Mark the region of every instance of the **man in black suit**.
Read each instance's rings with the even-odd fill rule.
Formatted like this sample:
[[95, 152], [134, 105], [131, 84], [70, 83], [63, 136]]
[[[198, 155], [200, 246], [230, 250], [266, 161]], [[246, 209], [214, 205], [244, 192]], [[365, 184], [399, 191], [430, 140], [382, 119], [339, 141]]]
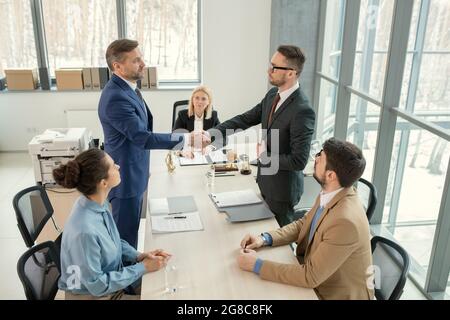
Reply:
[[232, 131], [238, 129], [244, 129], [261, 124], [265, 136], [258, 150], [258, 170], [257, 181], [263, 197], [281, 226], [287, 225], [294, 220], [294, 207], [299, 201], [303, 192], [303, 170], [308, 162], [310, 145], [315, 125], [315, 113], [298, 83], [298, 79], [302, 71], [306, 59], [302, 50], [296, 46], [288, 45], [281, 45], [273, 56], [268, 71], [269, 80], [273, 86], [259, 104], [245, 113], [238, 115], [214, 128], [224, 137]]

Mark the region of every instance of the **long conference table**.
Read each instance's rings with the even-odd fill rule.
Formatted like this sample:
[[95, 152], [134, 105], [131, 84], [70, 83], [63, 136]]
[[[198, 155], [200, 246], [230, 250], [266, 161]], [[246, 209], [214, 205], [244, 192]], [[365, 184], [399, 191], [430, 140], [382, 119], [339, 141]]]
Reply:
[[[193, 196], [205, 230], [198, 231], [152, 234], [150, 212], [147, 208], [144, 250], [148, 251], [160, 248], [172, 254], [172, 263], [177, 267], [177, 285], [179, 289], [174, 293], [165, 293], [165, 269], [145, 274], [142, 281], [141, 299], [175, 300], [179, 299], [194, 300], [219, 299], [224, 300], [245, 299], [250, 300], [257, 299], [266, 300], [293, 299], [297, 300], [308, 299], [317, 299], [315, 292], [310, 289], [262, 280], [254, 273], [241, 270], [238, 266], [236, 259], [240, 250], [240, 241], [246, 233], [257, 234], [278, 228], [275, 218], [250, 222], [232, 223], [226, 221], [226, 214], [218, 211], [208, 196], [209, 192], [222, 192], [252, 188], [260, 195], [259, 189], [255, 181], [256, 167], [252, 166], [252, 174], [245, 176], [236, 171], [235, 176], [216, 177], [214, 186], [207, 186], [205, 175], [209, 166], [177, 166], [173, 173], [169, 174], [164, 161], [167, 151], [152, 151], [151, 159], [152, 163], [148, 194], [148, 199], [182, 196]], [[262, 248], [257, 251], [258, 257], [284, 263], [298, 263], [291, 248], [287, 246]]]

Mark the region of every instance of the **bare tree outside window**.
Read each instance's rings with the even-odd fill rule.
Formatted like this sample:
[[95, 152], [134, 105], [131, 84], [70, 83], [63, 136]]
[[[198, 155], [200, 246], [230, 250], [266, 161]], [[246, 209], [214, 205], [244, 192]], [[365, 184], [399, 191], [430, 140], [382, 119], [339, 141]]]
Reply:
[[198, 0], [128, 0], [126, 4], [127, 37], [138, 41], [143, 52], [146, 64], [158, 66], [158, 75], [160, 80], [193, 81], [199, 81], [198, 68]]
[[52, 76], [55, 69], [65, 67], [91, 67], [106, 66], [105, 55], [106, 49], [110, 42], [118, 38], [117, 14], [116, 9], [116, 1], [106, 0], [42, 0], [43, 11], [49, 61]]
[[4, 70], [10, 68], [33, 68], [37, 67], [37, 58], [30, 4], [30, 0], [0, 0], [0, 20], [3, 24], [0, 28], [0, 78], [5, 76]]

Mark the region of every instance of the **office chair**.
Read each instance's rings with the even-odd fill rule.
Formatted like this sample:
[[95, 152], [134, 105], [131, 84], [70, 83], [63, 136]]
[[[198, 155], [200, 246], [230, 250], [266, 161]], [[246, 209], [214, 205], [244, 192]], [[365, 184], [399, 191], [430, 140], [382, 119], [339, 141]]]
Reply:
[[371, 245], [373, 261], [373, 265], [375, 266], [375, 295], [378, 300], [398, 300], [402, 295], [410, 265], [410, 260], [406, 251], [398, 244], [388, 239], [378, 236], [376, 236], [371, 239]]
[[355, 185], [362, 203], [366, 211], [367, 218], [369, 222], [369, 224], [373, 214], [377, 203], [377, 191], [375, 187], [372, 183], [367, 180], [360, 178]]
[[172, 128], [173, 130], [175, 123], [178, 116], [179, 111], [183, 110], [188, 109], [189, 104], [189, 100], [183, 100], [179, 101], [176, 101], [173, 106], [172, 126]]
[[36, 185], [25, 189], [16, 194], [13, 199], [13, 205], [16, 215], [18, 227], [26, 245], [29, 249], [33, 246], [40, 233], [49, 219], [51, 219], [55, 228], [60, 234], [55, 242], [60, 243], [61, 231], [56, 224], [53, 217], [53, 213], [54, 211], [44, 187], [40, 185]]
[[23, 286], [27, 300], [53, 300], [55, 297], [58, 290], [58, 282], [61, 273], [60, 268], [60, 264], [59, 253], [53, 241], [46, 241], [35, 246], [27, 250], [19, 259], [17, 265], [17, 272]]

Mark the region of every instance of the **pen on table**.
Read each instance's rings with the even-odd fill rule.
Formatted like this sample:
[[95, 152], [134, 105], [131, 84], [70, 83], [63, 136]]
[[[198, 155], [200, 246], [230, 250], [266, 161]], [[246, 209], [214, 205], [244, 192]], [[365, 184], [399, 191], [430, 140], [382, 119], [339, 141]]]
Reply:
[[187, 217], [185, 216], [176, 216], [172, 217], [165, 217], [165, 219], [184, 219]]
[[216, 172], [215, 177], [233, 176], [236, 176], [233, 174], [217, 174]]

